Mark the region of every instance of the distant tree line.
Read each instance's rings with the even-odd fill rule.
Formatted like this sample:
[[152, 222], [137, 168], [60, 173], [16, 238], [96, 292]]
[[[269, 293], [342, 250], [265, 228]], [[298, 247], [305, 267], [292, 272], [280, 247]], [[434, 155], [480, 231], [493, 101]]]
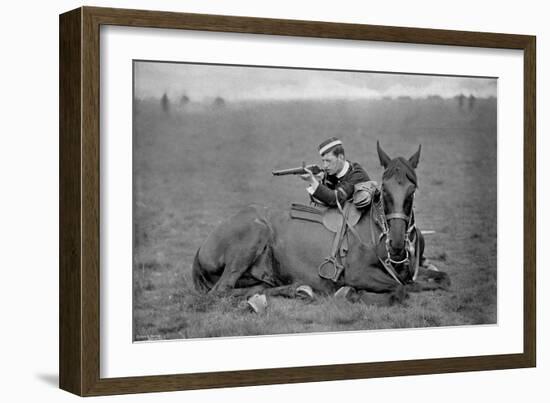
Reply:
[[[160, 106], [164, 112], [169, 113], [171, 108], [171, 102], [169, 97], [165, 91], [160, 100]], [[226, 106], [226, 101], [222, 96], [218, 96], [213, 100], [212, 105], [219, 108]], [[179, 100], [179, 107], [183, 107], [191, 102], [190, 96], [183, 94]]]

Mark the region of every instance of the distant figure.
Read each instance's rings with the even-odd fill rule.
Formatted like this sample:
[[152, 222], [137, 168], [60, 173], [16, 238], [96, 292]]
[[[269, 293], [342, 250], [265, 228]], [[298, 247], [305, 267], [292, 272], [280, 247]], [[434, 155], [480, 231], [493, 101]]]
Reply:
[[161, 98], [161, 106], [163, 111], [165, 112], [169, 112], [170, 105], [169, 104], [169, 99], [166, 93], [165, 92]]
[[313, 202], [332, 207], [336, 207], [338, 203], [343, 206], [345, 202], [353, 197], [356, 184], [370, 181], [368, 174], [358, 163], [346, 160], [342, 141], [335, 137], [331, 137], [319, 145], [318, 149], [322, 159], [323, 172], [319, 175], [315, 175], [310, 171], [306, 169], [307, 173], [301, 176], [302, 179], [309, 183], [307, 190]]
[[190, 98], [186, 95], [185, 94], [181, 96], [180, 101], [180, 106], [183, 106], [189, 103], [190, 102]]
[[222, 97], [218, 96], [219, 97], [216, 97], [213, 104], [217, 107], [224, 107], [225, 105], [225, 101]]
[[468, 102], [468, 108], [471, 112], [474, 108], [476, 100], [475, 95], [474, 97], [472, 93], [469, 97]]
[[463, 108], [465, 99], [466, 98], [464, 94], [459, 94], [461, 95], [457, 96], [459, 107], [461, 109]]

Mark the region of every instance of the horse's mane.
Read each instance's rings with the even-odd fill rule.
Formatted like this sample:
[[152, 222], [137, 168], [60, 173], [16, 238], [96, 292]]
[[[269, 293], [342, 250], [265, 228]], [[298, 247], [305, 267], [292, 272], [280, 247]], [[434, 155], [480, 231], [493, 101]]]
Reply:
[[382, 179], [385, 180], [395, 177], [395, 178], [402, 185], [407, 178], [411, 182], [417, 187], [417, 176], [415, 171], [410, 164], [404, 157], [398, 157], [391, 160], [383, 174]]

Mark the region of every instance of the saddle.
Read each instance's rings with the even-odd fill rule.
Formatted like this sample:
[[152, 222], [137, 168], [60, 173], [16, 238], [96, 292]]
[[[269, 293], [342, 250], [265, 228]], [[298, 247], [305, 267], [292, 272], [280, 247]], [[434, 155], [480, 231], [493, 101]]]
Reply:
[[326, 257], [319, 266], [318, 270], [321, 277], [332, 281], [336, 283], [344, 270], [343, 260], [347, 254], [348, 247], [347, 242], [347, 230], [348, 226], [355, 226], [361, 217], [362, 213], [352, 202], [347, 202], [341, 210], [337, 208], [321, 208], [293, 203], [290, 209], [290, 217], [293, 219], [314, 222], [322, 225], [329, 231], [335, 234], [332, 245], [330, 256]]
[[[292, 202], [290, 210], [290, 218], [313, 222], [321, 224], [329, 231], [335, 233], [341, 228], [344, 222], [344, 218], [341, 212], [337, 208], [317, 207], [294, 203]], [[352, 202], [347, 202], [344, 206], [344, 210], [349, 209], [347, 222], [352, 226], [356, 225], [361, 217], [362, 213]]]

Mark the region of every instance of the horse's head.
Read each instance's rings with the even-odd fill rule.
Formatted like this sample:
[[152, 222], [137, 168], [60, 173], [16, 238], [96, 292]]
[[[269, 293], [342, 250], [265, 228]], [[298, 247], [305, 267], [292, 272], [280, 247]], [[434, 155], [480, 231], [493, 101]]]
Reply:
[[417, 187], [417, 177], [415, 171], [419, 161], [421, 148], [420, 146], [415, 154], [411, 156], [408, 160], [402, 157], [392, 159], [385, 153], [377, 141], [377, 149], [380, 162], [385, 169], [382, 179], [382, 191], [381, 195], [389, 229], [388, 235], [389, 251], [392, 256], [402, 256], [405, 251], [405, 245], [406, 235], [411, 218], [415, 191]]

